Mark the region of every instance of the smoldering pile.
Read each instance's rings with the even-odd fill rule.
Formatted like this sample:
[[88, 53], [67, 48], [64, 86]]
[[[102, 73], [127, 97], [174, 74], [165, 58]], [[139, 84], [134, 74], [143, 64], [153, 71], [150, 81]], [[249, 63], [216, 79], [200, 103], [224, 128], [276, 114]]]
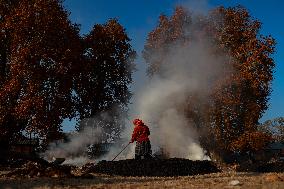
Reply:
[[114, 161], [101, 161], [97, 164], [93, 166], [88, 168], [87, 173], [99, 173], [112, 175], [131, 176], [183, 176], [203, 174], [213, 173], [220, 172], [216, 165], [211, 161], [194, 161], [186, 159], [176, 158], [169, 159], [160, 159], [140, 160], [130, 159], [126, 160]]

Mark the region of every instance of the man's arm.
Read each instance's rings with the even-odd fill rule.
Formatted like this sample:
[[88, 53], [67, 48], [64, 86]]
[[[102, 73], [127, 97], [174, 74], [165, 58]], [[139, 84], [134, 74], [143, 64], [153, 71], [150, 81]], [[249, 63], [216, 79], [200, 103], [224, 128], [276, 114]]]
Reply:
[[135, 126], [133, 133], [132, 132], [132, 137], [130, 142], [132, 143], [136, 140], [138, 132], [137, 134], [137, 129]]

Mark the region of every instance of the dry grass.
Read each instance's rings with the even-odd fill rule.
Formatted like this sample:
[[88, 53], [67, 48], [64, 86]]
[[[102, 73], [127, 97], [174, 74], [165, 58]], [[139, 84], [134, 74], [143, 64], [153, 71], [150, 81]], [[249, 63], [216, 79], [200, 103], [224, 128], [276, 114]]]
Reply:
[[[140, 189], [151, 188], [246, 188], [244, 189], [250, 188], [254, 189], [259, 188], [266, 188], [273, 189], [284, 188], [284, 173], [268, 173], [264, 174], [256, 173], [248, 173], [225, 172], [221, 173], [194, 176], [172, 177], [129, 177], [111, 176], [94, 174], [94, 178], [90, 179], [74, 178], [38, 178], [22, 179], [0, 178], [0, 188], [7, 189], [57, 189], [62, 188], [66, 189], [73, 188], [80, 189], [111, 188], [119, 189], [136, 188]], [[235, 180], [239, 181], [239, 184], [233, 186], [229, 183]]]

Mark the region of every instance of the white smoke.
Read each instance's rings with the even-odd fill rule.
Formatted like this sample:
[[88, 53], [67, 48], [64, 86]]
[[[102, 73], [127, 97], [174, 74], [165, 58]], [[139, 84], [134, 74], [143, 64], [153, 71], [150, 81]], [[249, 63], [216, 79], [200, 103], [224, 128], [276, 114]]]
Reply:
[[86, 151], [88, 145], [93, 144], [99, 143], [101, 142], [102, 130], [100, 127], [95, 127], [92, 125], [87, 125], [82, 131], [78, 132], [74, 132], [69, 134], [67, 142], [62, 140], [61, 141], [57, 141], [50, 144], [47, 151], [43, 154], [42, 155], [45, 159], [51, 161], [55, 159], [53, 158], [63, 158], [67, 159], [63, 162], [66, 164], [80, 165], [84, 165], [86, 163], [91, 160], [87, 157]]
[[80, 155], [82, 156], [68, 157], [67, 158], [62, 164], [72, 165], [81, 166], [85, 165], [85, 164], [90, 162], [94, 162], [94, 161], [90, 159], [85, 155]]
[[[204, 39], [203, 41], [195, 42], [191, 42], [190, 45], [176, 44], [165, 54], [158, 54], [164, 61], [160, 69], [161, 71], [159, 76], [156, 75], [138, 91], [135, 91], [134, 102], [131, 111], [131, 118], [140, 118], [149, 126], [151, 133], [150, 137], [153, 153], [161, 148], [165, 149], [170, 157], [174, 157], [185, 158], [193, 160], [206, 160], [210, 159], [200, 145], [198, 140], [200, 134], [195, 130], [196, 126], [193, 120], [187, 117], [181, 109], [187, 101], [188, 95], [195, 95], [204, 102], [209, 101], [209, 96], [215, 81], [225, 76], [223, 72], [227, 60], [226, 56], [217, 56], [212, 53], [210, 43]], [[109, 154], [102, 159], [111, 160], [120, 152], [130, 139], [133, 128], [132, 121], [129, 121], [129, 125], [127, 125], [125, 130], [122, 135], [125, 145], [112, 148]], [[126, 159], [134, 157], [134, 144], [129, 144], [131, 145], [115, 159]]]
[[184, 106], [183, 104], [187, 102], [188, 95], [194, 94], [205, 101], [208, 100], [214, 81], [218, 78], [222, 77], [222, 69], [226, 58], [214, 56], [210, 50], [210, 45], [205, 39], [201, 42], [191, 42], [190, 45], [178, 44], [174, 45], [167, 54], [159, 54], [164, 61], [161, 68], [161, 76], [156, 76], [150, 80], [147, 86], [144, 86], [136, 97], [135, 111], [150, 127], [151, 133], [151, 140], [153, 148], [162, 147], [166, 149], [169, 153], [170, 157], [177, 157], [188, 158], [194, 160], [208, 159], [203, 150], [200, 146], [198, 140], [198, 134], [195, 128], [194, 122], [186, 117], [183, 112], [179, 108]]
[[[136, 91], [133, 101], [134, 103], [130, 112], [132, 118], [140, 117], [149, 127], [151, 132], [150, 138], [153, 152], [157, 151], [161, 147], [167, 151], [171, 157], [187, 158], [193, 160], [205, 160], [209, 159], [200, 145], [198, 139], [200, 134], [195, 129], [194, 121], [187, 117], [181, 109], [187, 101], [188, 95], [192, 94], [196, 95], [205, 102], [209, 100], [209, 95], [216, 80], [223, 77], [223, 68], [227, 60], [223, 57], [213, 55], [209, 44], [205, 39], [201, 42], [192, 42], [187, 46], [183, 44], [177, 44], [171, 48], [167, 54], [158, 54], [165, 60], [160, 69], [162, 74], [152, 78], [138, 91]], [[70, 138], [70, 142], [57, 145], [51, 145], [50, 150], [46, 152], [46, 156], [67, 158], [65, 163], [78, 165], [82, 165], [90, 160], [83, 153], [86, 145], [101, 142], [101, 135], [103, 131], [99, 127], [95, 130], [93, 125], [76, 134]], [[111, 160], [127, 145], [130, 140], [133, 129], [132, 121], [130, 120], [121, 135], [122, 140], [119, 144], [112, 146], [108, 154], [96, 160]], [[133, 158], [135, 145], [131, 143], [115, 160]]]

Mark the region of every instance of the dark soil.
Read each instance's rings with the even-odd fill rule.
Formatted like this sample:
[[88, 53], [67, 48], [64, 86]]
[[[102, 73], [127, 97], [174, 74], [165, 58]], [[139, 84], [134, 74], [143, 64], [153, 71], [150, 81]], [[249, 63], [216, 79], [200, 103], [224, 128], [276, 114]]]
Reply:
[[173, 158], [171, 159], [160, 159], [140, 160], [128, 159], [130, 160], [110, 161], [102, 161], [93, 167], [89, 167], [88, 172], [96, 173], [100, 173], [112, 175], [131, 176], [184, 176], [205, 174], [212, 173], [221, 172], [214, 163], [210, 161], [194, 161], [186, 159]]

